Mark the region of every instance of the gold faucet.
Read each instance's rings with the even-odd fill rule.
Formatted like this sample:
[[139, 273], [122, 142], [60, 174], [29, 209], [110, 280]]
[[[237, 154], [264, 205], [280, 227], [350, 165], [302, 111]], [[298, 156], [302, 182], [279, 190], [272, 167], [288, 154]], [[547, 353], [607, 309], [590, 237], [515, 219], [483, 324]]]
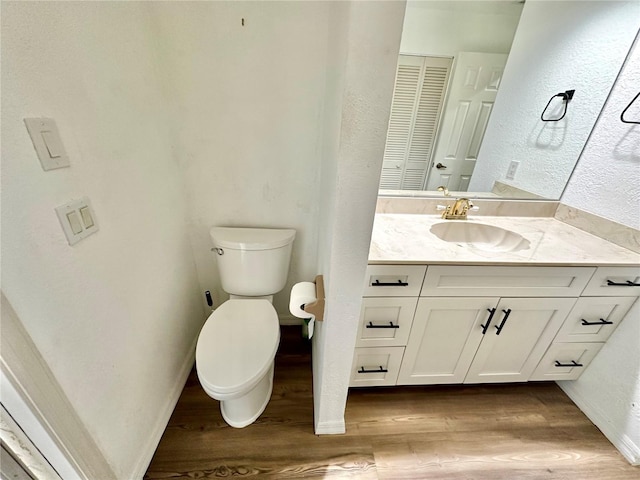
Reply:
[[[463, 197], [455, 200], [455, 202], [444, 207], [444, 211], [442, 215], [442, 219], [466, 220], [468, 211], [474, 206], [469, 199]], [[439, 186], [437, 191], [442, 191], [446, 197], [451, 195], [448, 190], [446, 186]]]

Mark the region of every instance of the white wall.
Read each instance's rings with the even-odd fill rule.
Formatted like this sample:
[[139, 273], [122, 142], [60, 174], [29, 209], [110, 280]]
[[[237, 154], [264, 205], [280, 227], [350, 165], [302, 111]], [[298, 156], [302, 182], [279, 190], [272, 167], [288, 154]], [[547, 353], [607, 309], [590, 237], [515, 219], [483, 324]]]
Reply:
[[[637, 39], [635, 45], [589, 140], [563, 196], [561, 202], [636, 229], [640, 229], [640, 125], [623, 124], [620, 120], [620, 113], [637, 93], [640, 82], [640, 46]], [[631, 462], [640, 463], [640, 337], [640, 301], [636, 303], [619, 327], [582, 376], [575, 382], [561, 382], [562, 387], [593, 421], [625, 455]], [[636, 102], [627, 114], [629, 118], [640, 120], [640, 105]]]
[[252, 226], [293, 228], [297, 230], [288, 285], [273, 300], [280, 315], [287, 317], [290, 287], [296, 282], [312, 280], [316, 276], [320, 170], [323, 159], [323, 113], [326, 95], [325, 78], [333, 68], [327, 56], [331, 2], [156, 2], [151, 5], [162, 59], [177, 140], [176, 156], [184, 173], [189, 208], [188, 221], [201, 290], [211, 290], [217, 305], [228, 298], [220, 286], [209, 230], [213, 226]]
[[[619, 115], [639, 91], [640, 79], [640, 46], [637, 39], [634, 45], [589, 140], [561, 199], [562, 203], [609, 219], [635, 229], [640, 229], [640, 126], [622, 123]], [[626, 113], [625, 118], [640, 121], [640, 97]]]
[[440, 56], [457, 56], [460, 51], [494, 53], [509, 53], [522, 9], [522, 4], [502, 1], [423, 1], [408, 1], [404, 21], [400, 52], [410, 54], [424, 54]]
[[353, 2], [346, 7], [337, 6], [333, 13], [339, 28], [330, 44], [331, 53], [339, 61], [346, 59], [344, 74], [328, 77], [328, 85], [338, 87], [337, 97], [331, 94], [329, 104], [343, 106], [338, 110], [325, 112], [326, 138], [322, 174], [322, 209], [319, 248], [320, 271], [325, 275], [327, 301], [324, 322], [318, 326], [313, 346], [314, 416], [316, 433], [344, 433], [344, 415], [368, 254], [392, 95], [405, 2]]
[[[488, 126], [469, 187], [469, 191], [491, 191], [495, 179], [504, 179], [511, 160], [517, 159], [521, 162], [512, 185], [547, 198], [558, 199], [587, 139], [638, 29], [639, 6], [637, 2], [553, 1], [529, 0], [525, 4], [490, 122]], [[541, 122], [540, 116], [550, 97], [569, 88], [577, 91], [569, 103], [567, 116], [559, 122]]]
[[[191, 348], [204, 317], [187, 230], [185, 196], [180, 171], [172, 153], [170, 119], [159, 80], [154, 39], [143, 3], [55, 2], [2, 2], [2, 288], [71, 402], [120, 479], [143, 473], [179, 394], [191, 363]], [[72, 167], [46, 172], [42, 171], [22, 119], [35, 116], [55, 117]], [[53, 208], [82, 195], [90, 196], [101, 230], [73, 247], [68, 245]]]

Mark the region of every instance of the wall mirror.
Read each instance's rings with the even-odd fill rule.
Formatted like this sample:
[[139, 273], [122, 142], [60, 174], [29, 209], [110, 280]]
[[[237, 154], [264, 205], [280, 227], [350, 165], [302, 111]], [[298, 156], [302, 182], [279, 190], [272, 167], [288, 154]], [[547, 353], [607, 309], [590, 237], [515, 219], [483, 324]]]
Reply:
[[[559, 199], [619, 72], [638, 29], [632, 20], [631, 2], [581, 1], [544, 2], [539, 0], [455, 1], [408, 0], [407, 4], [379, 190], [380, 196], [442, 196], [436, 191], [439, 184], [473, 198]], [[569, 90], [576, 90], [571, 99], [558, 94]], [[542, 121], [541, 115], [546, 106], [545, 119], [560, 118], [556, 121]]]

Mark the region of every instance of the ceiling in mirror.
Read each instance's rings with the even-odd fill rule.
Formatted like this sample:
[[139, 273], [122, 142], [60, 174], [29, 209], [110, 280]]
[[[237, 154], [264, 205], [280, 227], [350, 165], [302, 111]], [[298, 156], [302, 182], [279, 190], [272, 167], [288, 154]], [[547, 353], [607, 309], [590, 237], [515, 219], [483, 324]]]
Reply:
[[[380, 184], [380, 195], [426, 196], [441, 195], [434, 191], [442, 184], [453, 192], [465, 192], [465, 196], [491, 198], [559, 199], [638, 29], [628, 18], [628, 8], [606, 2], [441, 1], [407, 1], [396, 80]], [[563, 93], [575, 90], [572, 99]]]

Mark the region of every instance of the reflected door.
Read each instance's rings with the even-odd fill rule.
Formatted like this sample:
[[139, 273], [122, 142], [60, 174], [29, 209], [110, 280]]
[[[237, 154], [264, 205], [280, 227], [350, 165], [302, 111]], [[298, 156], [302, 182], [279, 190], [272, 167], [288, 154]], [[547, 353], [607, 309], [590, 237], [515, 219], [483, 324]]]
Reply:
[[476, 164], [477, 156], [495, 100], [507, 59], [507, 54], [497, 54], [466, 52], [460, 52], [457, 59], [443, 115], [442, 125], [428, 175], [427, 190], [435, 190], [442, 184], [452, 191], [467, 191], [470, 179]]
[[399, 59], [383, 161], [380, 184], [380, 189], [393, 190], [423, 190], [426, 182], [427, 174], [434, 150], [437, 127], [440, 119], [444, 97], [453, 58], [401, 55]]

